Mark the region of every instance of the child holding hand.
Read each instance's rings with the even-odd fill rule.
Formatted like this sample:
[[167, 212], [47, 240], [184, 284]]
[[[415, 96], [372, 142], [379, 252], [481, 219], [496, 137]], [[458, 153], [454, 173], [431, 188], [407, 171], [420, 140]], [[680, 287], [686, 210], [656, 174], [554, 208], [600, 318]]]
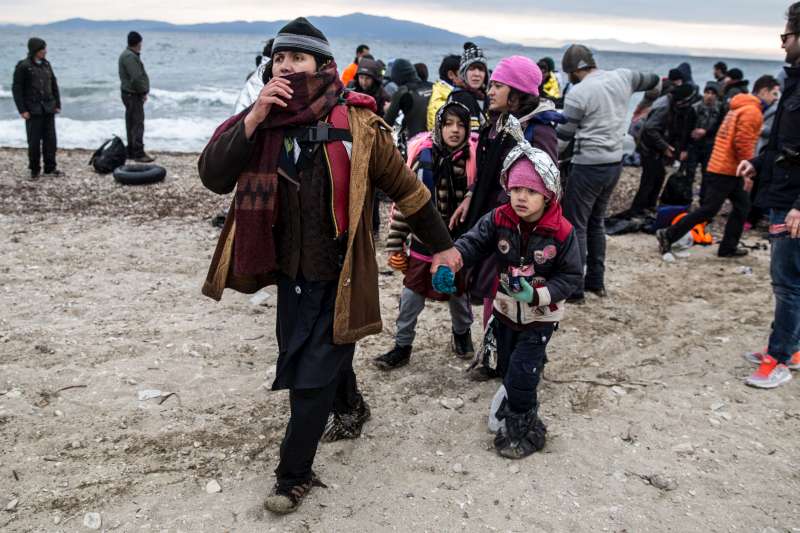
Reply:
[[546, 153], [529, 145], [522, 136], [512, 117], [505, 126], [515, 133], [519, 143], [509, 154], [504, 162], [501, 180], [510, 196], [510, 201], [487, 214], [468, 232], [458, 239], [455, 245], [462, 257], [465, 268], [480, 262], [494, 253], [498, 266], [499, 287], [494, 301], [491, 325], [497, 343], [498, 373], [502, 378], [508, 396], [495, 415], [503, 422], [495, 437], [495, 448], [500, 455], [514, 459], [522, 458], [544, 448], [546, 429], [538, 415], [537, 389], [546, 360], [546, 347], [564, 314], [564, 302], [581, 283], [582, 271], [579, 248], [573, 227], [563, 216], [559, 201], [560, 185], [558, 169]]

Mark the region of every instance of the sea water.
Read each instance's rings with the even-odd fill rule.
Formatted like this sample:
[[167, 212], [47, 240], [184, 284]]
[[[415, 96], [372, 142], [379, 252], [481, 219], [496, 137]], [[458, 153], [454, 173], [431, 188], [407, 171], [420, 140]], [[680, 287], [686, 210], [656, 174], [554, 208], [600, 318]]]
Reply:
[[[237, 96], [250, 72], [255, 69], [255, 58], [269, 37], [255, 34], [214, 34], [179, 32], [146, 32], [141, 56], [150, 78], [151, 90], [146, 106], [145, 144], [147, 149], [192, 152], [201, 150], [218, 124], [231, 115]], [[58, 145], [64, 148], [95, 148], [114, 133], [125, 139], [124, 110], [120, 97], [117, 60], [126, 43], [126, 33], [105, 30], [83, 31], [50, 30], [40, 31], [19, 28], [0, 31], [0, 131], [0, 146], [26, 147], [24, 122], [19, 116], [13, 101], [11, 89], [14, 67], [26, 54], [27, 39], [35, 34], [48, 42], [48, 58], [58, 79], [61, 92], [62, 111], [57, 120]], [[622, 67], [665, 74], [685, 59], [691, 64], [696, 82], [702, 87], [712, 74], [712, 66], [719, 58], [683, 57], [667, 55], [597, 52], [598, 64], [607, 69]], [[400, 57], [427, 64], [432, 82], [436, 79], [439, 64], [444, 54], [461, 52], [457, 44], [450, 47], [419, 42], [375, 41], [369, 43], [374, 56], [385, 61]], [[552, 56], [559, 65], [562, 50], [503, 45], [487, 47], [485, 51], [491, 68], [503, 56], [521, 54], [536, 60], [544, 56]], [[776, 62], [724, 58], [729, 66], [742, 68], [751, 83], [762, 74], [776, 74], [782, 65]], [[354, 40], [335, 40], [332, 44], [340, 70], [352, 61], [353, 51], [359, 43]]]

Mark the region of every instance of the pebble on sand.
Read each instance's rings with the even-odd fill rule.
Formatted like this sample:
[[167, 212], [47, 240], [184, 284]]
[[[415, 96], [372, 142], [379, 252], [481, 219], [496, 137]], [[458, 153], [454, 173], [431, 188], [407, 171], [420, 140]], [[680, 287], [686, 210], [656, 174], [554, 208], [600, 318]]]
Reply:
[[207, 493], [211, 494], [218, 493], [222, 492], [222, 489], [219, 483], [215, 480], [210, 480], [206, 485], [205, 489]]
[[99, 530], [102, 525], [102, 518], [100, 513], [94, 512], [89, 512], [84, 515], [83, 525], [89, 529], [95, 530]]

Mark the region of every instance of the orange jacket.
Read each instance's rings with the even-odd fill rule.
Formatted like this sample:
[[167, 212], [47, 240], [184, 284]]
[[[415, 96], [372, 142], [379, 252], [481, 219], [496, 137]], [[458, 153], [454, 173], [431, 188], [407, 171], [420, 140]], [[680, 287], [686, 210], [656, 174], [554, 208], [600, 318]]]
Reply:
[[724, 175], [735, 176], [738, 165], [743, 160], [748, 160], [753, 158], [763, 123], [763, 117], [760, 99], [750, 94], [738, 94], [730, 102], [730, 109], [718, 131], [711, 156], [707, 168], [708, 172]]
[[357, 63], [354, 62], [347, 66], [342, 73], [341, 78], [343, 85], [346, 87], [355, 77], [358, 67]]

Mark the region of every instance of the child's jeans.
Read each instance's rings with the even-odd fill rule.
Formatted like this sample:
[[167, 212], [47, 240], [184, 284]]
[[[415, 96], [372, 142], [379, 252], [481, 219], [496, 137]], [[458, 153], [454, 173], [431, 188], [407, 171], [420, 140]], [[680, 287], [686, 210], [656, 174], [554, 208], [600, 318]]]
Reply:
[[545, 323], [537, 324], [535, 328], [522, 331], [513, 330], [503, 322], [496, 318], [498, 322], [495, 328], [498, 354], [498, 371], [504, 379], [504, 383], [507, 393], [509, 406], [512, 411], [520, 413], [529, 411], [538, 405], [537, 388], [547, 359], [546, 352], [547, 345], [556, 327], [556, 323]]
[[[404, 287], [401, 294], [400, 309], [396, 324], [396, 345], [403, 347], [412, 346], [415, 336], [415, 329], [418, 317], [426, 305], [426, 297], [408, 288]], [[468, 295], [464, 294], [460, 297], [452, 296], [448, 301], [451, 317], [453, 330], [457, 335], [469, 332], [473, 321], [473, 317]]]

